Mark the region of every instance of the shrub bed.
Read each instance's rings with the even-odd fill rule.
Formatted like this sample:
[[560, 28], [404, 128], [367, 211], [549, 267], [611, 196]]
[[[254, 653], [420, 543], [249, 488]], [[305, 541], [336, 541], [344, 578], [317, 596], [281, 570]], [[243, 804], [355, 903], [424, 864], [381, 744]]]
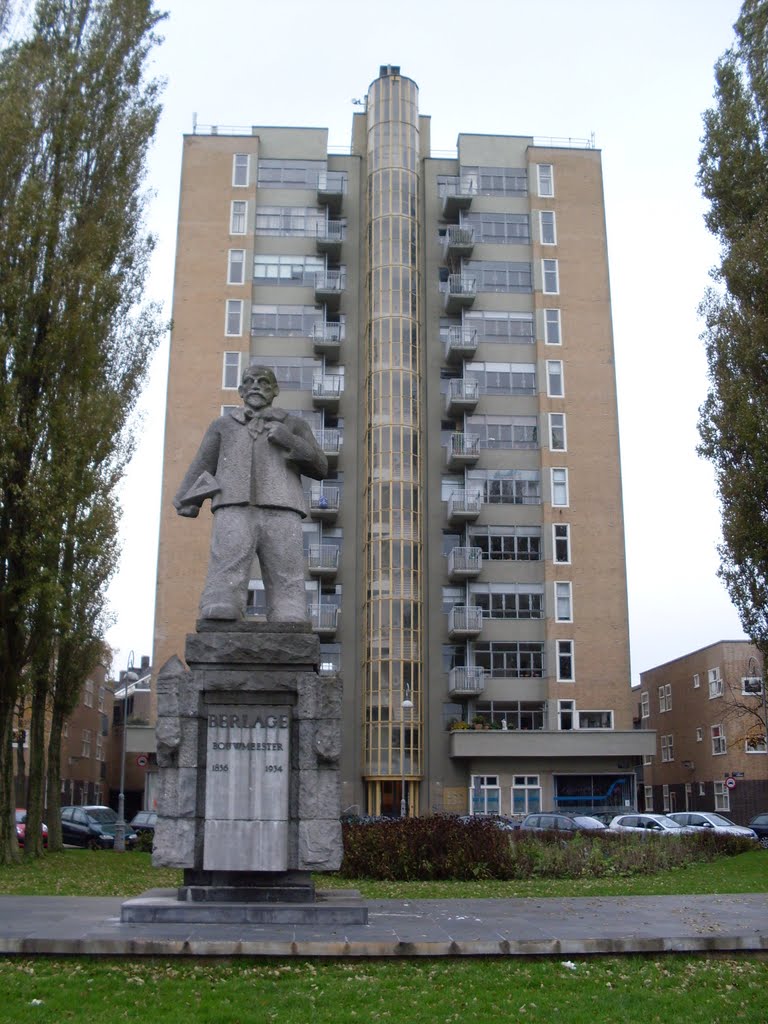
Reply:
[[343, 822], [344, 856], [340, 873], [346, 878], [413, 881], [493, 879], [615, 877], [657, 873], [740, 853], [755, 848], [752, 840], [708, 832], [677, 837], [660, 837], [605, 831], [564, 836], [561, 832], [503, 831], [482, 817], [468, 822], [447, 816], [434, 816], [420, 818]]

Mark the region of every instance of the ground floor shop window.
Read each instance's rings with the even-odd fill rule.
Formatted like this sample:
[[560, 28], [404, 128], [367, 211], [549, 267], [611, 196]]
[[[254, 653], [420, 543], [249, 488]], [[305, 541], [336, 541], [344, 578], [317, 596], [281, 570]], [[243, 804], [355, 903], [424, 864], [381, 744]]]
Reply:
[[513, 814], [526, 814], [541, 811], [541, 792], [540, 779], [538, 775], [526, 776], [513, 776], [511, 808]]
[[613, 811], [617, 814], [634, 806], [634, 795], [633, 776], [612, 774], [578, 775], [554, 775], [554, 809], [567, 812], [588, 814], [594, 811]]

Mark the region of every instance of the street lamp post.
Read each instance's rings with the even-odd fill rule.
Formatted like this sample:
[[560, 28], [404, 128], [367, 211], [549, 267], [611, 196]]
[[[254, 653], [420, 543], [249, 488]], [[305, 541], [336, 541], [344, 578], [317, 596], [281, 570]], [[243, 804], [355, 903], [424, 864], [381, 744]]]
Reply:
[[401, 707], [403, 711], [401, 718], [401, 790], [400, 817], [405, 819], [407, 812], [405, 769], [405, 711], [414, 707], [413, 703], [409, 698], [406, 691], [406, 697], [401, 703]]
[[128, 684], [138, 680], [138, 676], [133, 669], [134, 665], [134, 653], [131, 649], [128, 659], [127, 670], [123, 677], [122, 735], [120, 771], [120, 787], [118, 799], [118, 818], [115, 828], [114, 850], [118, 852], [125, 852], [125, 834], [126, 830], [125, 813], [125, 770], [127, 727], [127, 710]]

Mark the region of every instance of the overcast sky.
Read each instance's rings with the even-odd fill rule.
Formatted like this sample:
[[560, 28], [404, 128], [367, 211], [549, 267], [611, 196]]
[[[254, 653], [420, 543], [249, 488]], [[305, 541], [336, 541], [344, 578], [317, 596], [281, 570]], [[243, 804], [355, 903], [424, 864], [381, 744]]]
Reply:
[[[148, 183], [155, 194], [150, 223], [159, 240], [149, 289], [170, 314], [182, 136], [194, 123], [226, 125], [295, 125], [328, 127], [330, 146], [348, 147], [354, 99], [362, 99], [381, 64], [396, 64], [420, 86], [420, 113], [432, 116], [432, 150], [454, 150], [459, 132], [587, 138], [593, 133], [603, 160], [620, 415], [633, 679], [644, 670], [718, 640], [742, 637], [740, 623], [716, 574], [719, 514], [712, 469], [696, 455], [698, 409], [706, 394], [707, 374], [697, 310], [718, 250], [703, 224], [704, 205], [695, 184], [703, 111], [713, 103], [713, 63], [731, 44], [740, 4], [734, 0], [488, 0], [475, 5], [456, 0], [319, 0], [261, 0], [168, 0], [163, 44], [155, 53], [156, 72], [167, 79], [163, 114], [150, 161]], [[132, 648], [137, 662], [152, 646], [164, 400], [168, 353], [167, 340], [155, 359], [150, 385], [142, 402], [141, 443], [124, 486], [123, 562], [110, 592], [116, 623], [109, 634], [118, 670]]]

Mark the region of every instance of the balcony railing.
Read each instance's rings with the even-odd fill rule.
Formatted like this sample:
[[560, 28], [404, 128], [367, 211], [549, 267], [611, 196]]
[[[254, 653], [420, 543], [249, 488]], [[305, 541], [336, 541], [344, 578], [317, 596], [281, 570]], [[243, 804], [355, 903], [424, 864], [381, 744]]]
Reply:
[[448, 618], [448, 632], [450, 638], [465, 638], [476, 637], [481, 633], [483, 617], [482, 608], [470, 605], [471, 606], [455, 606], [450, 610]]
[[445, 342], [445, 353], [446, 361], [454, 363], [473, 358], [476, 353], [478, 345], [477, 329], [463, 326], [455, 325], [449, 327]]
[[467, 256], [471, 254], [474, 246], [474, 228], [470, 226], [449, 225], [446, 231], [443, 243], [444, 254], [448, 257]]
[[338, 570], [339, 562], [339, 548], [334, 545], [310, 545], [308, 553], [308, 567], [310, 575], [314, 576], [329, 577], [335, 576]]
[[339, 513], [340, 495], [339, 488], [327, 485], [311, 487], [309, 499], [310, 515], [315, 519], [327, 521], [334, 521]]
[[334, 362], [338, 359], [342, 341], [344, 340], [344, 324], [340, 322], [328, 321], [318, 321], [313, 324], [311, 334], [314, 350], [316, 354], [325, 356], [327, 360]]
[[313, 605], [308, 606], [308, 614], [312, 625], [312, 629], [321, 634], [335, 634], [338, 628], [339, 608], [329, 605]]
[[472, 378], [460, 378], [448, 380], [448, 392], [446, 398], [446, 410], [450, 413], [474, 411], [480, 396], [479, 384], [477, 380]]
[[476, 696], [483, 692], [485, 684], [485, 672], [483, 668], [471, 666], [457, 667], [449, 670], [448, 685], [449, 696]]
[[330, 307], [336, 309], [340, 303], [341, 296], [346, 286], [346, 274], [340, 270], [325, 270], [316, 272], [314, 286], [316, 299]]
[[337, 405], [344, 388], [344, 376], [339, 374], [332, 375], [320, 375], [313, 378], [312, 387], [312, 397], [315, 406], [326, 407]]
[[455, 547], [448, 554], [448, 574], [451, 579], [475, 578], [480, 575], [482, 568], [482, 549], [478, 547]]
[[466, 465], [474, 465], [480, 457], [479, 436], [462, 432], [450, 434], [447, 456], [447, 464], [449, 468], [460, 468]]
[[344, 196], [347, 190], [347, 172], [335, 171], [325, 171], [318, 174], [317, 189], [318, 201], [336, 213], [341, 207]]
[[442, 199], [444, 215], [450, 218], [457, 215], [459, 211], [468, 209], [477, 190], [474, 179], [467, 177], [458, 177], [452, 181], [444, 182], [440, 187], [440, 195]]
[[445, 296], [445, 307], [447, 312], [457, 312], [464, 307], [470, 306], [474, 303], [477, 292], [477, 280], [474, 275], [466, 274], [449, 274]]
[[317, 432], [316, 437], [318, 444], [330, 462], [337, 459], [342, 446], [342, 431], [334, 428], [327, 428]]
[[477, 491], [457, 490], [452, 492], [448, 500], [448, 518], [450, 522], [455, 523], [475, 520], [479, 516], [482, 506], [482, 494]]
[[345, 225], [343, 221], [335, 220], [330, 220], [318, 225], [316, 229], [316, 236], [318, 247], [328, 246], [329, 247], [335, 247], [340, 245], [344, 239], [345, 235]]

